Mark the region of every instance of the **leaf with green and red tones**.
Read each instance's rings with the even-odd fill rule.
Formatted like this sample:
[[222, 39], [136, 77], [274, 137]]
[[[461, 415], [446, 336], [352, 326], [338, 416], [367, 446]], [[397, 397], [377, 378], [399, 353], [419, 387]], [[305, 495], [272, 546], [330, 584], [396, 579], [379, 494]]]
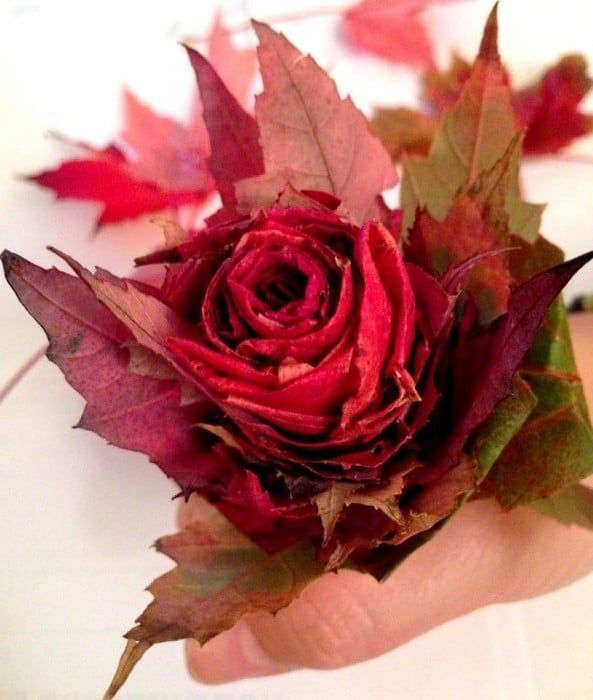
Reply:
[[[496, 208], [499, 213], [503, 210], [508, 219], [507, 230], [532, 242], [538, 234], [541, 207], [523, 202], [519, 195], [518, 172], [520, 150], [510, 98], [510, 93], [497, 48], [497, 20], [495, 7], [487, 22], [480, 50], [470, 76], [454, 106], [444, 116], [437, 131], [427, 158], [405, 158], [402, 185], [402, 204], [404, 212], [404, 231], [412, 228], [418, 208], [425, 209], [436, 221], [444, 221], [455, 199], [460, 192], [468, 192], [475, 201], [480, 201], [483, 208], [487, 209], [483, 190], [496, 194]], [[498, 240], [503, 248], [506, 242]]]
[[[582, 386], [575, 364], [565, 308], [561, 299], [557, 299], [547, 313], [522, 364], [517, 378], [528, 385], [530, 393], [523, 405], [532, 404], [527, 419], [492, 468], [484, 487], [495, 495], [504, 507], [510, 507], [542, 498], [593, 472], [593, 436]], [[516, 282], [523, 282], [550, 266], [560, 264], [563, 258], [562, 252], [540, 235], [532, 246], [519, 239], [511, 239], [514, 249], [509, 256], [510, 268]], [[497, 407], [491, 420], [497, 420], [496, 415], [504, 409], [502, 404]]]
[[527, 382], [537, 402], [525, 424], [506, 448], [490, 472], [486, 486], [506, 508], [546, 497], [593, 472], [593, 434], [581, 382], [575, 365], [564, 305], [558, 299], [548, 313], [534, 340], [531, 348], [520, 369], [520, 377]]
[[271, 556], [267, 554], [215, 513], [207, 511], [177, 534], [159, 539], [155, 545], [156, 549], [175, 561], [177, 567], [154, 581], [148, 588], [154, 599], [136, 621], [136, 626], [126, 633], [127, 645], [113, 680], [104, 697], [113, 698], [145, 652], [154, 644], [182, 639], [195, 639], [201, 644], [231, 627], [248, 613], [263, 611], [274, 613], [299, 596], [306, 586], [323, 572], [323, 567], [316, 560], [313, 546], [304, 542]]
[[[207, 160], [210, 154], [208, 134], [199, 109], [187, 125], [169, 117], [159, 115], [129, 92], [124, 91], [123, 130], [115, 142], [104, 149], [97, 149], [83, 143], [75, 144], [85, 152], [85, 158], [63, 162], [58, 168], [33, 175], [29, 179], [54, 191], [58, 198], [72, 198], [98, 202], [103, 206], [97, 222], [98, 226], [166, 209], [175, 209], [185, 205], [200, 204], [214, 192], [215, 182], [210, 172]], [[255, 54], [253, 50], [236, 50], [228, 35], [217, 19], [212, 29], [209, 48], [213, 64], [229, 83], [229, 89], [237, 93], [245, 102], [254, 76]]]
[[[511, 100], [517, 128], [524, 131], [523, 149], [526, 155], [540, 155], [556, 153], [577, 139], [590, 133], [593, 129], [593, 115], [582, 112], [580, 107], [583, 100], [590, 90], [592, 82], [587, 73], [587, 62], [581, 55], [568, 55], [563, 57], [532, 84], [518, 91], [511, 89]], [[423, 111], [403, 108], [381, 108], [375, 112], [371, 121], [372, 126], [396, 162], [406, 155], [427, 155], [438, 127], [440, 115], [454, 105], [471, 74], [471, 64], [455, 55], [449, 69], [442, 71], [432, 67], [425, 74], [423, 80], [423, 98], [425, 106]]]
[[396, 175], [389, 156], [377, 138], [370, 133], [367, 120], [354, 106], [350, 99], [341, 99], [334, 83], [310, 56], [304, 56], [280, 34], [263, 24], [253, 23], [260, 42], [258, 52], [265, 91], [256, 99], [256, 115], [264, 153], [265, 175], [239, 182], [236, 187], [238, 203], [246, 210], [272, 204], [288, 183], [299, 190], [316, 190], [330, 193], [341, 199], [343, 208], [357, 225], [380, 215], [376, 200], [380, 193], [396, 183]]
[[343, 18], [343, 30], [347, 40], [357, 49], [361, 49], [377, 55], [392, 62], [424, 66], [433, 62], [432, 47], [423, 24], [419, 17], [424, 9], [433, 4], [442, 4], [452, 0], [362, 0], [355, 5], [347, 9]]
[[399, 162], [405, 154], [412, 156], [424, 156], [428, 154], [438, 126], [438, 120], [430, 115], [404, 107], [399, 108], [380, 108], [375, 111], [370, 122], [371, 130], [381, 141], [389, 153], [394, 163]]
[[[537, 344], [536, 334], [542, 333], [540, 326], [551, 304], [572, 276], [593, 257], [592, 252], [538, 273], [522, 284], [510, 296], [507, 313], [477, 334], [470, 333], [461, 338], [459, 346], [455, 351], [456, 371], [451, 393], [454, 399], [452, 409], [457, 416], [454, 428], [448, 440], [438, 448], [434, 464], [428, 475], [429, 480], [436, 478], [457, 462], [463, 447], [474, 431], [484, 424], [498, 404], [512, 393], [514, 373], [521, 367], [522, 377]], [[580, 474], [587, 459], [587, 452], [578, 453], [578, 462], [573, 468], [564, 457], [565, 466], [558, 465], [566, 478], [569, 473]], [[528, 496], [533, 466], [528, 454], [523, 453], [523, 458], [530, 468], [522, 471], [525, 491], [517, 490], [516, 497]], [[509, 481], [508, 499], [506, 485], [501, 495], [509, 505], [517, 475], [507, 474]], [[542, 483], [562, 480], [555, 469], [542, 475]], [[522, 435], [537, 412], [537, 407], [530, 415], [518, 437]], [[505, 452], [489, 473], [494, 476], [505, 457]], [[569, 402], [562, 391], [562, 397], [554, 398], [560, 404]], [[576, 438], [582, 438], [581, 421], [578, 421]], [[541, 399], [536, 388], [527, 380], [540, 403]], [[549, 329], [553, 334], [558, 329]], [[502, 483], [502, 478], [493, 477]], [[578, 445], [583, 448], [583, 440]], [[574, 409], [579, 407], [571, 403]], [[553, 464], [547, 463], [549, 469]]]
[[[568, 55], [563, 57], [532, 84], [515, 92], [511, 87], [511, 100], [517, 128], [525, 132], [523, 148], [526, 155], [536, 155], [556, 153], [576, 139], [591, 133], [593, 126], [593, 116], [581, 111], [580, 106], [591, 88], [592, 81], [588, 74], [586, 61], [582, 55]], [[429, 69], [423, 79], [423, 96], [427, 111], [406, 110], [404, 129], [402, 125], [402, 110], [385, 108], [377, 111], [371, 120], [374, 127], [396, 162], [404, 153], [425, 155], [429, 151], [431, 134], [436, 132], [439, 116], [454, 105], [471, 74], [471, 64], [455, 55], [451, 67], [445, 71]], [[422, 134], [422, 140], [413, 140], [412, 136]]]
[[[438, 278], [442, 278], [448, 270], [475, 256], [492, 251], [499, 247], [499, 243], [486, 225], [481, 209], [469, 196], [465, 195], [457, 198], [453, 203], [444, 221], [440, 222], [424, 211], [420, 211], [409, 235], [406, 251], [406, 258], [419, 265]], [[480, 312], [480, 321], [487, 324], [506, 311], [510, 290], [511, 276], [503, 255], [493, 255], [477, 261], [465, 276], [462, 286], [473, 298]]]
[[[529, 155], [556, 153], [576, 139], [590, 133], [593, 128], [593, 117], [580, 111], [579, 107], [593, 84], [587, 73], [587, 62], [582, 55], [565, 55], [532, 84], [518, 91], [512, 91], [511, 99], [517, 127], [525, 132], [523, 147], [525, 153]], [[429, 70], [424, 77], [424, 98], [432, 115], [436, 116], [453, 105], [458, 97], [471, 72], [471, 65], [456, 55], [451, 66], [447, 71]]]
[[489, 170], [503, 157], [516, 133], [509, 92], [497, 48], [497, 17], [495, 8], [488, 19], [479, 53], [472, 70], [472, 74], [454, 107], [446, 113], [434, 138], [429, 155], [426, 159], [405, 158], [402, 185], [402, 206], [404, 210], [404, 230], [411, 228], [418, 208], [425, 208], [431, 216], [441, 221], [445, 218], [454, 199], [459, 191], [470, 187], [482, 173]]

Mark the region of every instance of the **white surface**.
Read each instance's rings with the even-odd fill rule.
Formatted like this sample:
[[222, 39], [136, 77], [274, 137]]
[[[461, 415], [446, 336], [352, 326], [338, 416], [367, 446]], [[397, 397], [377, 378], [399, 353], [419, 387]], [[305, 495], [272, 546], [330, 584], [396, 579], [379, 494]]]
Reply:
[[[172, 484], [141, 456], [114, 449], [92, 434], [70, 430], [82, 411], [82, 400], [66, 385], [57, 369], [45, 361], [38, 365], [0, 407], [0, 554], [0, 698], [31, 700], [35, 698], [99, 698], [121, 652], [120, 636], [150, 599], [142, 588], [170, 564], [148, 547], [155, 538], [173, 529]], [[73, 136], [100, 142], [114, 135], [118, 122], [118, 91], [123, 81], [162, 110], [182, 115], [193, 81], [177, 41], [184, 33], [204, 33], [213, 3], [195, 0], [88, 2], [5, 0], [0, 5], [0, 185], [2, 196], [0, 243], [42, 264], [55, 263], [43, 248], [47, 243], [61, 247], [88, 264], [98, 263], [119, 273], [127, 272], [130, 259], [159, 240], [148, 223], [107, 228], [96, 238], [91, 237], [93, 205], [71, 202], [54, 203], [50, 195], [13, 179], [14, 174], [35, 171], [63, 159], [65, 150], [42, 137], [51, 127]], [[528, 700], [585, 700], [593, 697], [593, 576], [567, 589], [530, 603], [487, 609], [448, 624], [383, 657], [352, 668], [327, 673], [304, 671], [277, 678], [242, 682], [220, 688], [200, 687], [186, 677], [180, 644], [163, 645], [150, 651], [122, 692], [121, 699], [202, 698], [230, 699], [361, 698]], [[593, 60], [590, 38], [593, 11], [577, 0], [507, 2], [501, 7], [501, 46], [514, 75], [522, 82], [562, 52], [583, 51]], [[415, 102], [415, 74], [368, 57], [355, 57], [337, 43], [335, 18], [282, 25], [289, 37], [332, 69], [341, 89], [349, 90], [358, 104]], [[526, 167], [526, 189], [532, 200], [551, 201], [544, 218], [544, 232], [574, 254], [593, 245], [593, 166], [562, 164], [547, 159]], [[2, 283], [1, 298], [0, 385], [43, 341], [42, 334]], [[452, 45], [469, 56], [475, 51], [489, 3], [480, 1], [433, 9], [427, 14], [433, 36], [438, 34], [441, 60]], [[253, 1], [224, 3], [231, 19], [244, 19], [244, 4], [260, 19], [318, 3]], [[593, 289], [590, 269], [573, 282], [572, 291]], [[591, 138], [573, 145], [573, 152], [593, 153]]]

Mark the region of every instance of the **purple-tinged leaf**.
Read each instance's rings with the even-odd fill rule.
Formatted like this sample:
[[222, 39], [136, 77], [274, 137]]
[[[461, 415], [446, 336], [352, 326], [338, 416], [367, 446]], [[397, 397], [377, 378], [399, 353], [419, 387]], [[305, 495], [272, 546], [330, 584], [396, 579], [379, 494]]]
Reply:
[[232, 210], [236, 204], [234, 184], [238, 180], [259, 175], [264, 171], [262, 151], [259, 142], [259, 130], [255, 119], [245, 111], [227, 88], [211, 64], [198, 51], [188, 48], [188, 55], [196, 75], [200, 91], [203, 110], [203, 117], [210, 137], [211, 153], [208, 163], [217, 185], [224, 206]]
[[511, 394], [513, 377], [528, 350], [549, 307], [568, 281], [579, 269], [593, 258], [593, 251], [537, 274], [517, 288], [510, 298], [507, 313], [495, 321], [491, 326], [465, 341], [465, 347], [458, 349], [457, 358], [460, 371], [456, 383], [457, 415], [454, 431], [439, 451], [437, 460], [428, 477], [430, 481], [446, 471], [457, 462], [464, 446], [471, 434], [488, 419], [497, 404]]
[[48, 358], [59, 366], [68, 381], [88, 402], [78, 426], [95, 432], [116, 446], [144, 453], [187, 492], [200, 487], [214, 475], [220, 475], [229, 457], [213, 451], [199, 431], [193, 429], [192, 425], [207, 417], [209, 406], [203, 401], [180, 407], [181, 389], [178, 381], [166, 381], [138, 375], [129, 369], [127, 344], [133, 342], [131, 332], [99, 302], [82, 280], [54, 269], [44, 270], [13, 254], [5, 251], [2, 256], [8, 281], [25, 307], [44, 329], [49, 339]]

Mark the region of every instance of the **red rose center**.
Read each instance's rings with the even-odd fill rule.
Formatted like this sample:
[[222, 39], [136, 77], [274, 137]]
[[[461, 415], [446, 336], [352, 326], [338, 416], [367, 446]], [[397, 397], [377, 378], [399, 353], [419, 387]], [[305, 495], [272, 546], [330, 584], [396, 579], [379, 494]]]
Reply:
[[279, 310], [291, 302], [303, 299], [305, 294], [306, 285], [308, 280], [305, 274], [296, 268], [285, 265], [279, 265], [268, 270], [261, 276], [255, 291], [257, 297], [273, 310]]

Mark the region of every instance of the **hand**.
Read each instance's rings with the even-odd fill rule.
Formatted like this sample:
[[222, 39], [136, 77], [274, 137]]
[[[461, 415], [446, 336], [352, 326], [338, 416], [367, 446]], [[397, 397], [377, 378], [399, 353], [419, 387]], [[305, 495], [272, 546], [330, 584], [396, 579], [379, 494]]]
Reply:
[[[506, 514], [492, 501], [477, 501], [464, 506], [434, 538], [411, 555], [385, 583], [379, 583], [370, 576], [347, 570], [325, 575], [309, 586], [297, 600], [274, 616], [264, 613], [250, 614], [234, 627], [201, 647], [191, 639], [187, 645], [187, 664], [192, 677], [202, 682], [219, 683], [249, 677], [276, 674], [300, 667], [327, 669], [340, 667], [380, 655], [449, 620], [490, 604], [514, 601], [537, 596], [568, 584], [593, 570], [593, 532], [575, 527], [566, 527], [528, 508], [520, 508]], [[570, 319], [577, 361], [585, 386], [589, 405], [593, 407], [593, 314], [578, 314]], [[190, 521], [197, 502], [191, 501], [179, 511], [181, 524]]]

